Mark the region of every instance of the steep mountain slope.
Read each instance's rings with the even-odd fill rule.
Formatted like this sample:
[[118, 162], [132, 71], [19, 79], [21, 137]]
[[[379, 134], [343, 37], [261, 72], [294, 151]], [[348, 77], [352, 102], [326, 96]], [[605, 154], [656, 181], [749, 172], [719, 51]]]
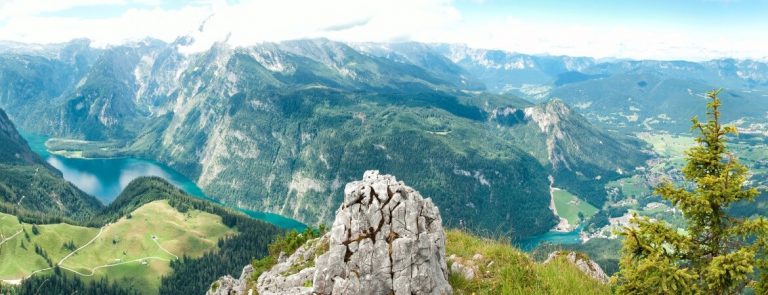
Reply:
[[567, 189], [600, 209], [606, 198], [605, 184], [632, 172], [650, 156], [639, 152], [644, 145], [641, 141], [627, 137], [603, 131], [592, 126], [587, 120], [561, 101], [554, 100], [544, 104], [516, 108], [510, 107], [498, 108], [493, 111], [490, 120], [498, 125], [509, 126], [506, 130], [502, 128], [504, 135], [535, 157], [544, 165], [551, 167], [550, 173], [552, 185]]
[[[167, 129], [162, 138], [143, 137], [142, 141], [158, 143], [149, 152], [156, 152], [180, 169], [199, 165], [198, 183], [227, 203], [266, 210], [309, 222], [326, 221], [333, 212], [330, 205], [344, 188], [339, 184], [349, 180], [361, 171], [373, 167], [408, 177], [436, 196], [436, 201], [452, 214], [449, 223], [458, 224], [461, 220], [477, 228], [497, 228], [511, 230], [524, 236], [551, 227], [547, 208], [546, 169], [528, 154], [487, 132], [482, 122], [456, 117], [446, 110], [399, 106], [386, 103], [389, 97], [357, 95], [325, 90], [307, 90], [274, 97], [265, 101], [243, 98], [245, 106], [228, 112], [207, 110], [203, 105], [192, 111], [225, 115], [210, 122], [211, 134], [204, 134], [205, 130], [189, 130], [189, 122], [174, 130]], [[539, 212], [536, 218], [520, 210], [506, 210], [500, 208], [514, 208], [524, 203], [529, 212]], [[195, 154], [178, 152], [186, 147], [203, 147]], [[185, 163], [178, 155], [199, 156]], [[534, 227], [517, 226], [524, 221]], [[199, 127], [202, 120], [191, 123]], [[408, 98], [404, 96], [400, 102], [406, 103]], [[519, 188], [515, 183], [524, 183]]]
[[5, 164], [34, 165], [41, 165], [50, 167], [47, 163], [31, 150], [26, 141], [18, 132], [4, 111], [0, 108], [0, 143], [3, 143], [0, 147], [0, 161]]
[[[480, 109], [488, 105], [528, 104], [510, 97], [432, 92], [411, 92], [391, 86], [388, 92], [377, 94], [371, 89], [365, 94], [343, 89], [347, 79], [332, 84], [316, 75], [290, 79], [301, 70], [312, 70], [330, 77], [334, 70], [315, 62], [301, 59], [304, 64], [292, 64], [288, 52], [279, 57], [273, 52], [268, 55], [281, 62], [279, 67], [272, 63], [273, 71], [254, 61], [248, 51], [218, 47], [208, 53], [196, 72], [184, 74], [185, 84], [208, 85], [207, 89], [185, 89], [184, 101], [163, 133], [147, 132], [131, 148], [138, 153], [147, 152], [196, 178], [213, 195], [221, 197], [226, 203], [269, 210], [309, 222], [327, 220], [330, 213], [328, 205], [341, 189], [338, 183], [348, 180], [360, 171], [373, 167], [414, 179], [428, 191], [437, 195], [436, 202], [450, 212], [449, 224], [467, 223], [476, 228], [495, 231], [504, 228], [519, 235], [528, 235], [552, 226], [550, 217], [530, 218], [530, 212], [551, 216], [544, 206], [548, 198], [547, 176], [551, 166], [546, 155], [538, 164], [529, 156], [535, 149], [520, 150], [527, 140], [523, 135], [511, 145], [503, 140], [514, 138], [514, 131], [507, 131], [509, 138], [502, 138], [485, 124], [490, 110]], [[596, 165], [585, 157], [587, 151], [573, 161], [598, 166], [606, 182], [613, 171], [631, 169], [643, 161], [626, 143], [617, 153], [632, 154], [625, 163], [605, 165], [611, 152]], [[327, 54], [316, 58], [336, 66], [332, 60], [339, 57], [337, 44], [332, 43]], [[573, 191], [595, 194], [594, 203], [600, 205], [604, 191], [599, 182], [593, 188]], [[561, 158], [569, 158], [580, 142], [568, 142]], [[586, 135], [598, 134], [584, 121], [576, 129], [583, 129]], [[546, 138], [552, 129], [527, 134], [533, 138]], [[289, 85], [299, 83], [313, 85], [293, 91]], [[418, 173], [408, 168], [413, 162], [424, 166]], [[503, 210], [498, 208], [516, 208], [525, 202], [527, 210]], [[535, 226], [521, 228], [522, 220]], [[307, 41], [313, 49], [319, 43]], [[256, 185], [244, 185], [243, 178]], [[282, 87], [278, 90], [264, 92], [273, 87]], [[408, 144], [398, 143], [407, 139]]]
[[84, 193], [62, 178], [61, 173], [47, 163], [31, 150], [26, 142], [19, 134], [2, 109], [0, 109], [0, 211], [15, 213], [20, 210], [24, 215], [29, 214], [33, 215], [44, 214], [50, 217], [71, 218], [81, 221], [86, 220], [102, 207], [101, 203], [95, 198]]
[[[193, 40], [182, 38], [168, 45], [151, 40], [104, 49], [77, 85], [60, 96], [61, 103], [48, 109], [57, 122], [43, 127], [50, 135], [110, 141], [106, 144], [83, 143], [84, 156], [134, 155], [161, 161], [195, 180], [209, 194], [229, 205], [278, 213], [309, 223], [327, 222], [344, 183], [365, 170], [375, 168], [410, 179], [435, 198], [435, 202], [447, 212], [446, 225], [464, 225], [478, 231], [529, 236], [547, 231], [557, 221], [549, 209], [549, 175], [553, 176], [556, 183], [600, 206], [605, 193], [601, 182], [591, 185], [595, 177], [611, 180], [618, 170], [628, 171], [644, 161], [637, 150], [626, 148], [636, 143], [595, 129], [563, 105], [556, 124], [544, 128], [536, 110], [521, 124], [513, 124], [514, 118], [498, 114], [508, 108], [535, 108], [527, 101], [508, 95], [494, 95], [476, 91], [483, 88], [483, 77], [444, 56], [431, 45], [408, 43], [382, 48], [367, 44], [353, 46], [324, 39], [302, 40], [262, 44], [245, 48], [232, 48], [221, 42], [202, 53], [182, 55], [178, 49]], [[550, 74], [572, 66], [540, 58], [536, 69]], [[498, 57], [492, 68], [503, 69], [502, 64], [516, 64], [514, 57]], [[602, 149], [607, 156], [591, 162], [585, 157]], [[627, 154], [626, 161], [615, 163], [605, 160], [616, 154]]]
[[0, 44], [0, 90], [0, 106], [6, 110], [14, 121], [25, 130], [39, 132], [50, 132], [51, 126], [56, 126], [56, 119], [61, 109], [57, 108], [67, 93], [72, 90], [92, 66], [101, 51], [89, 46], [90, 42], [86, 40], [74, 40], [67, 43], [50, 45]]

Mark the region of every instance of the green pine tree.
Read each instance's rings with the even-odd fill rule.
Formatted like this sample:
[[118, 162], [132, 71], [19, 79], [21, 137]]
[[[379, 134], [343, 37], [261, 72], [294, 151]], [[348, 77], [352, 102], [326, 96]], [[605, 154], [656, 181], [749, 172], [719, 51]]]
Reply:
[[726, 147], [727, 135], [737, 133], [734, 127], [721, 125], [719, 89], [708, 93], [709, 102], [706, 123], [694, 118], [692, 130], [698, 133], [695, 146], [687, 151], [687, 163], [682, 172], [687, 182], [681, 186], [674, 186], [669, 180], [656, 189], [656, 193], [672, 203], [685, 217], [686, 227], [682, 229], [673, 228], [669, 224], [635, 216], [631, 225], [623, 231], [624, 242], [620, 264], [621, 269], [614, 278], [619, 294], [738, 294], [747, 287], [753, 288], [761, 294], [766, 291], [766, 254], [768, 223], [763, 217], [746, 219], [729, 216], [726, 210], [732, 202], [753, 201], [758, 194], [756, 189], [747, 187], [748, 171]]

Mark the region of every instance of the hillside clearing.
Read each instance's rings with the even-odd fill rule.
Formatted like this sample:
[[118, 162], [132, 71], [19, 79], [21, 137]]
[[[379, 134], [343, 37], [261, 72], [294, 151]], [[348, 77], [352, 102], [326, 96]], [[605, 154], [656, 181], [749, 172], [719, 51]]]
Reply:
[[[575, 227], [579, 225], [583, 217], [585, 220], [597, 213], [598, 209], [585, 201], [565, 190], [553, 188], [552, 192], [555, 205], [559, 216], [566, 219], [571, 226]], [[581, 219], [579, 216], [580, 212], [582, 217]]]

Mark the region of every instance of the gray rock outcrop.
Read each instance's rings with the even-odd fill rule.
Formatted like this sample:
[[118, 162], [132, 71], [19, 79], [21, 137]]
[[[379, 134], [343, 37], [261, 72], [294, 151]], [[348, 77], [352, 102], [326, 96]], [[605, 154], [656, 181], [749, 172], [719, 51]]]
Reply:
[[251, 265], [247, 265], [243, 270], [239, 279], [236, 279], [229, 275], [222, 277], [211, 285], [210, 289], [206, 293], [206, 295], [239, 295], [250, 294], [246, 291], [247, 285], [247, 280], [253, 273], [253, 269]]
[[298, 295], [309, 295], [313, 293], [312, 282], [315, 275], [315, 259], [320, 255], [327, 251], [330, 235], [327, 234], [320, 238], [308, 241], [288, 257], [281, 256], [278, 260], [278, 263], [259, 277], [256, 284], [259, 295], [285, 295], [289, 294]]
[[445, 257], [445, 236], [439, 211], [429, 198], [425, 199], [416, 191], [389, 175], [380, 175], [378, 171], [366, 171], [362, 180], [346, 184], [344, 202], [338, 211], [330, 235], [330, 251], [317, 258], [313, 286], [316, 294], [451, 294], [452, 290], [448, 282], [448, 272]]
[[544, 264], [550, 263], [550, 262], [559, 257], [563, 257], [569, 262], [573, 264], [581, 271], [587, 275], [593, 278], [599, 282], [605, 284], [609, 283], [609, 278], [598, 264], [590, 259], [582, 255], [580, 255], [575, 252], [567, 252], [555, 251], [550, 254]]
[[[338, 210], [332, 228], [326, 236], [309, 242], [281, 263], [259, 277], [257, 285], [258, 294], [318, 294], [322, 295], [365, 294], [452, 294], [452, 289], [448, 282], [448, 272], [445, 256], [445, 236], [439, 211], [429, 198], [424, 198], [416, 191], [389, 175], [382, 175], [377, 171], [366, 171], [362, 180], [346, 184], [344, 202]], [[312, 274], [310, 286], [308, 274]]]
[[289, 256], [280, 255], [276, 265], [260, 275], [255, 283], [247, 283], [253, 272], [250, 265], [245, 268], [239, 281], [228, 275], [213, 283], [207, 295], [255, 294], [266, 295], [343, 295], [350, 294], [443, 295], [452, 294], [452, 289], [448, 282], [448, 271], [445, 255], [445, 236], [439, 211], [429, 198], [423, 198], [417, 191], [396, 180], [394, 176], [382, 175], [377, 171], [366, 171], [361, 181], [355, 181], [346, 185], [344, 201], [338, 210], [331, 230], [322, 237], [308, 241]]

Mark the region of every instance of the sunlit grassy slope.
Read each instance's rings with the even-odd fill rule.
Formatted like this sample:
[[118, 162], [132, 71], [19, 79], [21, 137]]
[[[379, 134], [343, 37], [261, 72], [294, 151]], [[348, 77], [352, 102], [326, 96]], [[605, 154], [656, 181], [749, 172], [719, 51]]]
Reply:
[[[0, 233], [7, 237], [22, 228], [26, 230], [0, 246], [0, 279], [9, 280], [23, 278], [35, 271], [45, 269], [50, 267], [44, 258], [35, 252], [35, 245], [39, 245], [47, 254], [54, 265], [59, 263], [62, 268], [79, 274], [84, 278], [101, 278], [106, 276], [125, 285], [131, 285], [144, 293], [156, 293], [160, 284], [160, 278], [170, 272], [170, 261], [184, 255], [196, 257], [217, 247], [217, 241], [226, 235], [235, 234], [234, 230], [225, 226], [219, 216], [197, 210], [192, 210], [182, 213], [169, 205], [167, 200], [160, 200], [145, 204], [126, 216], [101, 228], [90, 228], [61, 224], [37, 226], [40, 234], [34, 235], [30, 224], [19, 224], [15, 216], [0, 214]], [[75, 246], [76, 252], [67, 245], [70, 241]]]
[[469, 260], [477, 254], [483, 255], [481, 260], [471, 260], [478, 268], [478, 275], [472, 280], [467, 280], [459, 275], [452, 274], [449, 279], [455, 294], [604, 294], [610, 294], [610, 287], [599, 283], [581, 272], [573, 265], [568, 262], [559, 259], [547, 264], [540, 264], [535, 262], [526, 254], [507, 243], [479, 238], [458, 230], [448, 230], [447, 235], [446, 247], [448, 256], [455, 255], [461, 259]]
[[19, 279], [27, 276], [34, 271], [48, 268], [50, 267], [42, 255], [36, 254], [35, 245], [40, 246], [54, 264], [72, 251], [65, 249], [64, 244], [71, 241], [77, 245], [83, 245], [97, 233], [98, 229], [82, 227], [65, 224], [38, 225], [38, 235], [34, 234], [31, 224], [20, 224], [15, 216], [0, 213], [0, 232], [7, 238], [16, 233], [23, 228], [22, 232], [0, 245], [0, 279], [6, 280]]

